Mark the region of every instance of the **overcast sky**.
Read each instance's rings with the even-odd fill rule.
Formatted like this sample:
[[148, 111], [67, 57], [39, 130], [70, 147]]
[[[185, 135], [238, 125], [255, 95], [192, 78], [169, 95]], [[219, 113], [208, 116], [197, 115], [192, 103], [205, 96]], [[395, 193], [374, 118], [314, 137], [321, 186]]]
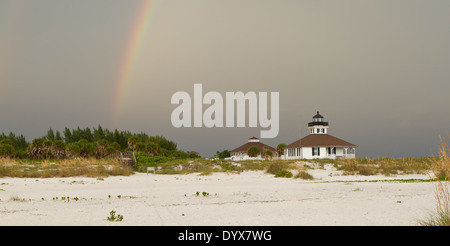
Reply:
[[448, 96], [450, 92], [450, 0], [403, 0], [303, 1], [227, 0], [222, 1], [200, 0], [161, 0], [156, 2], [134, 67], [134, 71], [117, 117], [112, 117], [115, 91], [125, 52], [144, 1], [138, 0], [38, 0], [0, 0], [0, 132], [24, 134], [28, 141], [44, 135], [49, 128], [62, 131], [66, 127], [103, 127], [164, 136], [178, 143], [179, 149], [199, 151], [203, 156], [212, 156], [216, 150], [233, 149], [243, 144], [252, 136], [259, 136], [261, 128], [173, 128], [170, 117], [175, 105], [170, 104], [171, 96], [178, 91], [187, 91], [193, 96], [194, 83], [203, 83], [203, 92], [218, 91], [224, 96], [227, 91], [280, 92], [280, 131], [277, 138], [261, 140], [274, 147], [281, 142], [288, 144], [308, 134], [307, 125], [318, 110], [330, 124], [329, 134], [358, 145], [357, 156], [362, 157], [393, 156], [427, 156], [438, 151], [439, 136], [450, 130], [450, 110]]

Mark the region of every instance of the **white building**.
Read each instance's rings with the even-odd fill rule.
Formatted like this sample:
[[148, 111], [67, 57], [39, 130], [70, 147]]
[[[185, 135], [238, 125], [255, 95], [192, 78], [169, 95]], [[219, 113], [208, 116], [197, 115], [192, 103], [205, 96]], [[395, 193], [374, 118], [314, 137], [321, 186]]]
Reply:
[[[259, 160], [264, 159], [268, 156], [264, 153], [269, 150], [272, 152], [272, 157], [276, 157], [277, 156], [276, 149], [272, 147], [261, 142], [258, 138], [254, 137], [250, 138], [246, 143], [230, 151], [231, 156], [230, 159], [238, 161], [239, 160]], [[260, 150], [260, 154], [255, 157], [250, 157], [247, 153], [248, 149], [253, 146], [255, 146]]]
[[327, 158], [331, 159], [342, 158], [356, 158], [356, 145], [330, 135], [328, 133], [329, 123], [323, 121], [323, 116], [318, 113], [313, 117], [313, 121], [308, 123], [309, 135], [290, 144], [285, 147], [284, 154], [285, 159], [306, 159]]

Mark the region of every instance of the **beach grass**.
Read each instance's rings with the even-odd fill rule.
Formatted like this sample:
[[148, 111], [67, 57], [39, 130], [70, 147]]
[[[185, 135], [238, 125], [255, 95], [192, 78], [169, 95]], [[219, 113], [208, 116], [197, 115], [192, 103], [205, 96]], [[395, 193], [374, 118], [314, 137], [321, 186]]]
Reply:
[[299, 160], [253, 160], [237, 161], [218, 159], [191, 158], [185, 159], [165, 159], [159, 162], [146, 162], [142, 163], [138, 162], [135, 166], [134, 170], [122, 165], [119, 160], [115, 159], [78, 158], [66, 159], [44, 160], [28, 160], [4, 158], [0, 159], [0, 177], [42, 178], [83, 176], [92, 177], [100, 177], [122, 175], [127, 176], [137, 172], [146, 172], [148, 166], [157, 168], [156, 174], [183, 174], [196, 173], [211, 174], [215, 172], [229, 172], [237, 174], [244, 171], [263, 171], [269, 174], [280, 175], [287, 171], [304, 172], [308, 169], [324, 169], [325, 165], [332, 165], [338, 170], [342, 171], [342, 175], [363, 175], [365, 176], [382, 174], [386, 176], [408, 174], [427, 174], [430, 170], [432, 163], [439, 161], [439, 157], [405, 158], [393, 158], [381, 157], [379, 158], [331, 159]]
[[133, 174], [133, 170], [121, 164], [118, 160], [112, 159], [79, 158], [71, 159], [41, 160], [19, 160], [7, 158], [0, 159], [0, 177], [38, 178], [65, 177], [85, 176], [86, 177], [102, 177], [122, 175], [127, 176]]
[[378, 158], [366, 158], [344, 159], [334, 160], [334, 165], [337, 170], [342, 170], [344, 175], [365, 175], [365, 176], [382, 174], [386, 176], [402, 174], [426, 174], [430, 170], [429, 166], [431, 162], [436, 158], [432, 157], [428, 157], [412, 158], [414, 157], [400, 158], [380, 157]]
[[[438, 157], [432, 159], [429, 165], [429, 169], [431, 170], [430, 178], [435, 177], [438, 182], [434, 182], [435, 188], [436, 209], [436, 213], [430, 215], [427, 219], [419, 221], [419, 225], [432, 226], [450, 226], [450, 192], [449, 188], [450, 176], [450, 148], [446, 141], [441, 136], [441, 145], [439, 148]], [[450, 135], [448, 132], [447, 134], [450, 140]]]

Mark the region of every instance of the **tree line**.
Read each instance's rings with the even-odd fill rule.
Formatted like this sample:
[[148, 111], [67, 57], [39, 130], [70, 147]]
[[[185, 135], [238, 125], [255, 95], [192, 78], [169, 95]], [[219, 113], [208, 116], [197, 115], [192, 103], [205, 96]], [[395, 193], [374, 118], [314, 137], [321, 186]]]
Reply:
[[55, 159], [79, 157], [90, 157], [103, 158], [117, 153], [123, 151], [133, 151], [146, 153], [151, 156], [181, 156], [189, 155], [177, 149], [177, 144], [169, 140], [162, 136], [150, 136], [143, 132], [139, 133], [132, 133], [129, 131], [120, 131], [116, 129], [112, 131], [99, 125], [97, 128], [83, 128], [70, 129], [66, 127], [62, 133], [54, 130], [50, 128], [44, 136], [32, 140], [31, 143], [27, 142], [24, 136], [10, 133], [6, 136], [3, 132], [0, 136], [0, 157], [42, 159]]

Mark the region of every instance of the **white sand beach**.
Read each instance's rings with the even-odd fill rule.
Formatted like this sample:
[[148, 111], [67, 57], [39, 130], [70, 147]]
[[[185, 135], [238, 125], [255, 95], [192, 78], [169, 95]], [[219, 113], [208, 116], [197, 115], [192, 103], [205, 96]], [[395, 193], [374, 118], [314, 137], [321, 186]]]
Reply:
[[[262, 171], [247, 171], [239, 174], [223, 173], [213, 173], [207, 176], [201, 176], [197, 174], [177, 175], [159, 175], [139, 173], [129, 176], [113, 176], [102, 179], [81, 177], [59, 178], [0, 178], [0, 225], [150, 225], [154, 226], [241, 225], [254, 226], [263, 225], [354, 225], [358, 226], [369, 225], [381, 226], [402, 225], [418, 225], [418, 220], [425, 219], [429, 214], [434, 212], [436, 206], [434, 184], [429, 182], [401, 182], [397, 181], [357, 182], [367, 180], [428, 179], [428, 175], [370, 176], [343, 176], [328, 166], [326, 169], [308, 171], [317, 179], [311, 181], [289, 178], [277, 178]], [[124, 217], [119, 223], [106, 220], [112, 210]]]

